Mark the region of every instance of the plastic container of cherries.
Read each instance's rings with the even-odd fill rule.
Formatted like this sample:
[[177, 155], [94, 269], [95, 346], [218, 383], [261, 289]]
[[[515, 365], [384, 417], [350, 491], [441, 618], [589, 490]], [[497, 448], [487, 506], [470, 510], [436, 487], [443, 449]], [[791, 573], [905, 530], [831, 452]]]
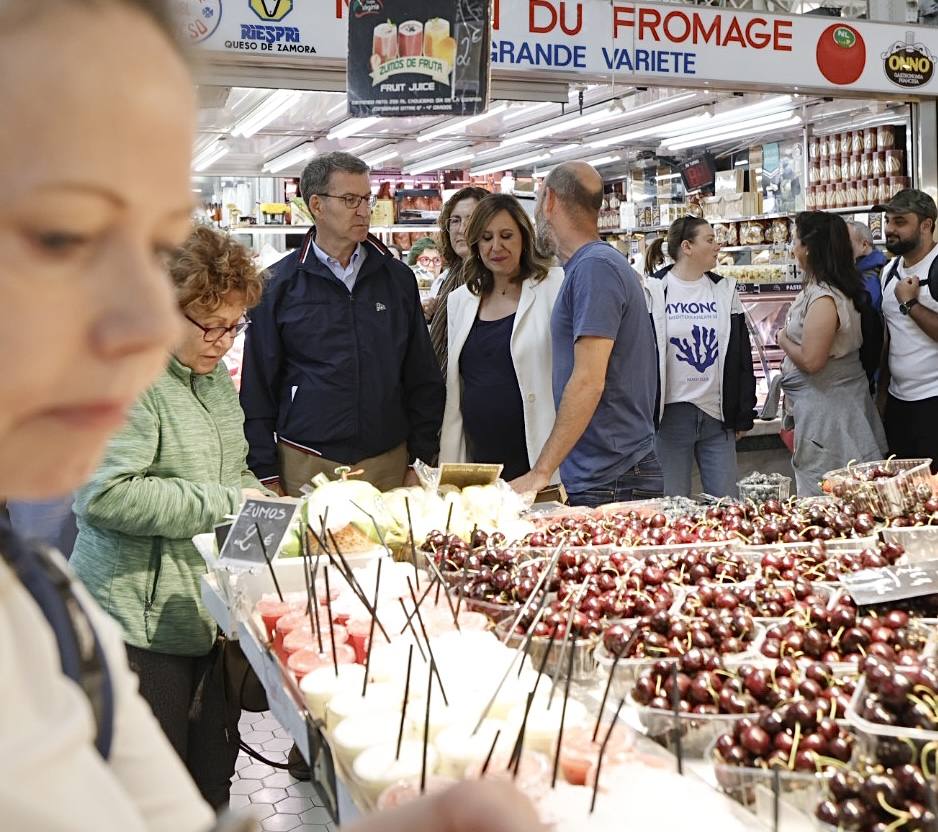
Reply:
[[852, 501], [859, 511], [867, 511], [878, 517], [889, 518], [899, 517], [915, 511], [917, 505], [932, 496], [930, 469], [932, 460], [927, 458], [881, 460], [849, 466], [828, 472], [824, 476], [825, 487], [836, 497]]

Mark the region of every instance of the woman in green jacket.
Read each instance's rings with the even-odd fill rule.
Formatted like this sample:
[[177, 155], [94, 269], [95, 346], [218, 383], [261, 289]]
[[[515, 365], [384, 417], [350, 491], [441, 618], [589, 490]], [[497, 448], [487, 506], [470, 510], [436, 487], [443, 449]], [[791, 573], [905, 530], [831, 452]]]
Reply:
[[216, 808], [225, 804], [237, 754], [236, 725], [225, 725], [225, 705], [217, 664], [216, 625], [201, 603], [200, 579], [207, 569], [190, 539], [237, 511], [247, 496], [263, 496], [262, 487], [246, 466], [247, 445], [243, 432], [243, 417], [236, 390], [221, 359], [247, 325], [246, 310], [258, 302], [264, 285], [248, 250], [216, 231], [197, 227], [169, 265], [179, 305], [187, 321], [184, 338], [172, 355], [167, 369], [135, 405], [123, 430], [112, 440], [105, 459], [90, 483], [78, 493], [75, 506], [79, 530], [71, 564], [97, 601], [122, 626], [131, 666], [140, 677], [140, 690], [205, 797]]

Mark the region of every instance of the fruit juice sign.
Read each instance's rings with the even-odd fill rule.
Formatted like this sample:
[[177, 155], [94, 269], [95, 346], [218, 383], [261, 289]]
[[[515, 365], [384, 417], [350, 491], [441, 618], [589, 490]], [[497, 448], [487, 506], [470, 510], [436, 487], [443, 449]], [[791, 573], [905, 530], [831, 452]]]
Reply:
[[471, 115], [483, 111], [487, 103], [488, 67], [489, 0], [351, 0], [348, 6], [348, 52], [347, 75], [349, 108], [352, 116], [409, 116], [433, 114]]

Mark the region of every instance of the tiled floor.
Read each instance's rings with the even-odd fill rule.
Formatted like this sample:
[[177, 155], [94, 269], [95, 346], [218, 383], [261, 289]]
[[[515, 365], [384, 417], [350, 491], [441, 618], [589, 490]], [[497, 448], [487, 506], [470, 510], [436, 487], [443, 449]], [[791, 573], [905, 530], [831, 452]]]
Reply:
[[[334, 832], [328, 813], [320, 804], [319, 799], [309, 782], [297, 782], [285, 769], [277, 769], [260, 763], [242, 752], [238, 759], [231, 789], [231, 807], [236, 809], [247, 808], [260, 821], [264, 832]], [[240, 725], [242, 739], [264, 757], [274, 762], [285, 762], [289, 751], [293, 744], [287, 733], [268, 713], [256, 714], [244, 712]]]

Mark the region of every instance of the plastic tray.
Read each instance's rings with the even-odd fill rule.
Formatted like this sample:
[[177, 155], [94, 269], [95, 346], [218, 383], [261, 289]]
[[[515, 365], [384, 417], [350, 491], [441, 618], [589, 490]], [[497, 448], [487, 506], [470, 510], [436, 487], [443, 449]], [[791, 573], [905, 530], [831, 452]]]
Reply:
[[[841, 591], [838, 584], [811, 581], [812, 591], [821, 599], [825, 600], [829, 608], [833, 598]], [[699, 586], [684, 587], [683, 597], [676, 599], [669, 612], [673, 615], [688, 615], [682, 611], [683, 604], [693, 598], [699, 590]], [[786, 620], [785, 616], [779, 617], [754, 616], [755, 622], [764, 626]], [[731, 585], [732, 590], [750, 591], [755, 589], [755, 582], [747, 581]], [[782, 588], [792, 588], [795, 583], [786, 581], [776, 581], [775, 586]], [[742, 607], [745, 611], [749, 612], [748, 608]]]
[[[774, 771], [761, 768], [752, 768], [730, 765], [720, 761], [716, 751], [716, 739], [707, 751], [706, 758], [713, 766], [716, 781], [721, 791], [751, 811], [764, 821], [771, 823], [774, 815]], [[824, 795], [824, 782], [831, 775], [796, 771], [779, 771], [779, 787], [780, 797], [787, 805], [805, 813], [811, 814]]]
[[[545, 673], [562, 679], [566, 677], [569, 658], [563, 650], [563, 641], [556, 638], [552, 646], [549, 638], [535, 637], [531, 641], [528, 653], [532, 668], [539, 668], [550, 645], [550, 653], [545, 666]], [[595, 638], [567, 642], [567, 650], [572, 643], [574, 651], [572, 680], [581, 683], [595, 681], [597, 666], [593, 656], [597, 641]], [[505, 619], [496, 624], [495, 633], [500, 640], [504, 640], [511, 620]], [[520, 648], [525, 636], [514, 633], [508, 638], [507, 647]]]
[[777, 483], [772, 484], [766, 483], [759, 484], [755, 483], [747, 483], [742, 480], [736, 483], [740, 501], [744, 502], [751, 499], [755, 502], [765, 502], [761, 494], [772, 492], [769, 499], [786, 500], [790, 497], [792, 481], [790, 477], [785, 477]]
[[[852, 500], [860, 510], [866, 510], [879, 517], [890, 518], [901, 516], [913, 510], [919, 501], [917, 491], [921, 485], [932, 494], [930, 468], [932, 459], [906, 459], [877, 460], [827, 472], [823, 478], [834, 488], [840, 485], [844, 487], [844, 496]], [[896, 476], [869, 482], [856, 482], [853, 475], [864, 473], [880, 466], [888, 466], [897, 472]]]
[[898, 562], [905, 563], [938, 559], [938, 525], [930, 526], [902, 527], [889, 527], [881, 529], [880, 534], [884, 542], [898, 544], [904, 548], [905, 553]]
[[708, 750], [720, 735], [732, 731], [736, 722], [754, 714], [720, 715], [676, 714], [669, 710], [660, 710], [632, 703], [643, 731], [649, 738], [653, 739], [672, 753], [676, 754], [678, 749], [674, 728], [676, 718], [680, 729], [682, 753], [687, 757], [696, 758], [706, 757]]

